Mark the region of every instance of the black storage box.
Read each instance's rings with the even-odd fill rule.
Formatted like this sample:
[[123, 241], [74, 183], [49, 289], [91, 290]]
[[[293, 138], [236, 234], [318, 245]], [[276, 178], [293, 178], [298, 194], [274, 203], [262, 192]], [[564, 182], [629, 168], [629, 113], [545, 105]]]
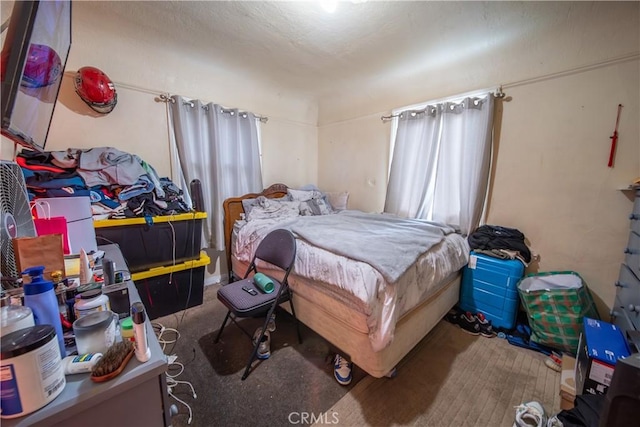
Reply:
[[208, 216], [204, 211], [177, 215], [152, 217], [149, 222], [144, 218], [113, 219], [93, 221], [98, 244], [117, 243], [131, 273], [141, 272], [156, 267], [178, 264], [186, 261], [197, 260], [200, 255], [201, 245], [202, 221]]
[[201, 305], [203, 301], [203, 294], [205, 267], [210, 263], [210, 259], [203, 250], [199, 259], [169, 266], [155, 268], [132, 274], [132, 278], [147, 312], [149, 318], [153, 319], [177, 312], [194, 306]]

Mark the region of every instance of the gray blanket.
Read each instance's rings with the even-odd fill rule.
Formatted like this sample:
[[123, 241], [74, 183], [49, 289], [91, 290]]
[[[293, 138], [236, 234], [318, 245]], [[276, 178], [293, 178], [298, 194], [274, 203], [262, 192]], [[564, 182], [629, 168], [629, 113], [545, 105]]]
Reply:
[[394, 215], [366, 213], [358, 211], [343, 211], [338, 214], [300, 217], [278, 224], [280, 228], [289, 228], [297, 238], [304, 240], [310, 244], [349, 258], [366, 263], [378, 270], [388, 283], [395, 283], [406, 270], [424, 253], [443, 240], [445, 235], [455, 232], [453, 228], [443, 224], [421, 220], [400, 218]]

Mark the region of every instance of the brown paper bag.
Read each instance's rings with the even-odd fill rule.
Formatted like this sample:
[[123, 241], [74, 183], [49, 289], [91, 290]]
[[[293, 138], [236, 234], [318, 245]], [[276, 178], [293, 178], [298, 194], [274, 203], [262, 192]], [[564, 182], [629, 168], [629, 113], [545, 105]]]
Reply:
[[28, 268], [36, 266], [45, 266], [44, 275], [45, 280], [51, 280], [51, 273], [58, 271], [62, 271], [62, 277], [65, 277], [64, 248], [61, 234], [51, 234], [34, 237], [24, 237], [13, 239], [13, 246], [17, 267], [20, 273]]

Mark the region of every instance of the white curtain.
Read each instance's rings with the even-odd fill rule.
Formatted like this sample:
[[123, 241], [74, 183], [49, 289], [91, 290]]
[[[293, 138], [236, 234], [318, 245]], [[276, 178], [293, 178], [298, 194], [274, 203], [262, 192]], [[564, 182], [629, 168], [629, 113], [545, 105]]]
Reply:
[[174, 181], [183, 188], [189, 188], [188, 183], [195, 179], [201, 180], [205, 211], [208, 215], [208, 221], [204, 221], [203, 234], [208, 246], [220, 251], [225, 250], [223, 220], [223, 202], [226, 198], [238, 196], [248, 193], [262, 191], [262, 178], [257, 125], [258, 120], [254, 114], [226, 108], [212, 103], [204, 104], [198, 100], [189, 100], [179, 96], [172, 96], [169, 103], [170, 131], [175, 142], [178, 175], [174, 177]]
[[439, 221], [458, 226], [463, 234], [468, 234], [479, 225], [484, 207], [488, 184], [491, 159], [494, 100], [491, 92], [479, 96], [465, 98], [457, 102], [444, 102], [427, 105], [424, 109], [403, 111], [398, 117], [396, 133], [384, 211], [402, 216]]

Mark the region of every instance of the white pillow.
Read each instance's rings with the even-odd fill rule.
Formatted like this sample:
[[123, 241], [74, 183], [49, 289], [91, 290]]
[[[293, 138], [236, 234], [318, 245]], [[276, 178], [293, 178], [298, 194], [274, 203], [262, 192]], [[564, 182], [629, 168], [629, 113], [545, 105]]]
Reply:
[[[252, 199], [243, 199], [242, 202], [243, 209], [245, 214], [249, 214], [252, 209], [259, 204], [259, 201], [260, 197], [267, 198], [263, 196], [259, 196], [258, 198]], [[285, 196], [284, 197], [272, 199], [273, 200], [285, 201], [290, 200], [290, 199]]]
[[334, 210], [343, 210], [347, 209], [348, 200], [349, 196], [349, 192], [345, 191], [341, 192], [325, 192], [326, 195], [330, 204]]
[[289, 189], [287, 190], [290, 200], [299, 201], [303, 202], [308, 200], [322, 198], [324, 194], [318, 190], [299, 190]]
[[296, 201], [285, 201], [270, 199], [262, 196], [256, 199], [257, 203], [246, 216], [246, 221], [251, 221], [257, 219], [280, 218], [289, 218], [299, 216], [299, 208], [300, 202]]
[[330, 205], [328, 201], [323, 198], [313, 199], [303, 202], [299, 202], [300, 206], [300, 216], [308, 216], [325, 215], [333, 213], [333, 210]]

